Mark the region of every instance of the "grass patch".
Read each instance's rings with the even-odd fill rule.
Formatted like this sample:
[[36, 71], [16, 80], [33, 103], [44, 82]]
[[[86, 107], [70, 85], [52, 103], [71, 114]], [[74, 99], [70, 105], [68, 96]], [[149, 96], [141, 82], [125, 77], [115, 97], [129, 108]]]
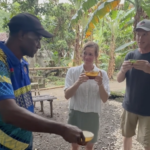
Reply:
[[120, 98], [124, 97], [124, 93], [120, 92], [115, 92], [117, 91], [113, 92], [115, 91], [111, 91], [110, 96], [109, 98], [112, 99]]
[[118, 98], [114, 99], [115, 101], [120, 102], [122, 103], [123, 101], [123, 97]]
[[56, 76], [49, 76], [47, 79], [48, 87], [49, 85], [52, 86], [50, 85], [58, 86], [65, 85], [65, 78], [60, 77]]

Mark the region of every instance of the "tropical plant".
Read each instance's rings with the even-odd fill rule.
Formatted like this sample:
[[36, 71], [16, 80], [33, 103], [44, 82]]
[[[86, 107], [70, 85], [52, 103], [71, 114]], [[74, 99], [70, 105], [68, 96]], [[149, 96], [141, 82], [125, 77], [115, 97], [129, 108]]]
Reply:
[[76, 23], [81, 19], [82, 19], [84, 13], [88, 12], [90, 17], [88, 23], [85, 28], [86, 36], [87, 37], [91, 36], [94, 28], [96, 27], [94, 26], [98, 24], [100, 19], [104, 17], [106, 14], [112, 10], [117, 7], [120, 2], [120, 0], [91, 0], [93, 1], [89, 0], [83, 0], [81, 4], [79, 9], [78, 9], [76, 13], [72, 18], [71, 23], [74, 24], [72, 23]]
[[[68, 25], [70, 21], [72, 15], [75, 11], [74, 10], [74, 6], [67, 3], [63, 4], [64, 3], [59, 3], [59, 0], [51, 0], [43, 1], [43, 3], [39, 3], [39, 0], [12, 0], [14, 1], [7, 3], [9, 2], [4, 1], [3, 3], [0, 3], [0, 7], [3, 11], [4, 8], [10, 15], [9, 17], [5, 17], [3, 21], [3, 25], [7, 30], [7, 24], [10, 18], [11, 18], [15, 15], [22, 12], [27, 12], [35, 15], [41, 20], [42, 24], [46, 29], [47, 30], [54, 35], [54, 39], [42, 39], [42, 46], [41, 50], [45, 50], [53, 52], [50, 54], [54, 56], [53, 57], [49, 57], [54, 61], [55, 61], [55, 66], [59, 66], [63, 64], [66, 65], [65, 61], [64, 58], [69, 59], [71, 59], [73, 51], [73, 49], [75, 41], [75, 31], [71, 29], [68, 30]], [[37, 55], [35, 55], [34, 62], [35, 64], [37, 61]]]

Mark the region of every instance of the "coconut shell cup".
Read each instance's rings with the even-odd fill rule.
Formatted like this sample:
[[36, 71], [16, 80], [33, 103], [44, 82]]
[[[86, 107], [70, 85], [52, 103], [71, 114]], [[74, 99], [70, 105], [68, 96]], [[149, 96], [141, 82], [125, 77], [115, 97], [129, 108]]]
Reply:
[[92, 132], [87, 131], [83, 131], [83, 134], [85, 138], [85, 142], [87, 142], [87, 143], [91, 141], [93, 139], [94, 135]]
[[85, 72], [86, 76], [88, 76], [89, 79], [95, 79], [96, 77], [97, 75], [98, 77], [99, 72], [93, 71], [89, 72]]

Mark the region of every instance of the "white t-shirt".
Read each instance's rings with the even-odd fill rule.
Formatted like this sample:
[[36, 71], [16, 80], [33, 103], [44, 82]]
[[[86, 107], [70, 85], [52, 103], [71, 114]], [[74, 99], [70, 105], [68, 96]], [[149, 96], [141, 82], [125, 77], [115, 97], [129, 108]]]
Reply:
[[[96, 81], [92, 79], [89, 79], [88, 81], [81, 84], [75, 93], [73, 97], [70, 98], [69, 110], [70, 109], [71, 109], [83, 112], [92, 112], [99, 113], [100, 115], [101, 107], [101, 100], [99, 91], [99, 87]], [[75, 67], [70, 68], [67, 73], [65, 83], [65, 89], [67, 89], [71, 87], [78, 79], [80, 75], [84, 72], [84, 70], [83, 63], [82, 65]], [[103, 80], [102, 79], [103, 85], [107, 93], [110, 94], [109, 84], [109, 80], [106, 71], [102, 70], [101, 70], [94, 65], [94, 67], [93, 71], [100, 71], [102, 72]]]

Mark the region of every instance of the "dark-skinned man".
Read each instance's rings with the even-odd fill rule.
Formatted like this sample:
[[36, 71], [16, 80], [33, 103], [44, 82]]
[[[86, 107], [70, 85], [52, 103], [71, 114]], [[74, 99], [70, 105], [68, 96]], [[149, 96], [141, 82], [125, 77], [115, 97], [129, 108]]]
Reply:
[[8, 24], [10, 33], [9, 32], [9, 37], [6, 43], [0, 42], [0, 150], [32, 150], [32, 132], [38, 132], [51, 133], [59, 135], [63, 137], [67, 142], [73, 143], [84, 144], [84, 138], [83, 134], [81, 130], [74, 126], [66, 125], [52, 121], [46, 119], [34, 114], [34, 108], [31, 93], [30, 81], [29, 76], [28, 64], [23, 58], [23, 56], [33, 57], [37, 50], [41, 48], [40, 41], [42, 37], [49, 38], [53, 36], [45, 30], [42, 26], [38, 18], [33, 15], [26, 13], [22, 13], [13, 17]]

